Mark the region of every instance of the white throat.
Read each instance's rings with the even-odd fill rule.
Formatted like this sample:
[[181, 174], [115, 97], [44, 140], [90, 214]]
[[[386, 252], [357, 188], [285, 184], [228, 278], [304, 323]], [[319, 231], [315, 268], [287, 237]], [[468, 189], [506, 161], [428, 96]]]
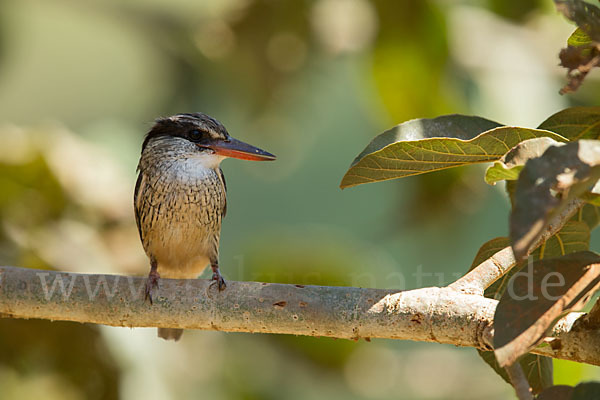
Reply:
[[197, 153], [192, 156], [188, 158], [188, 162], [194, 164], [194, 166], [207, 169], [215, 169], [219, 168], [220, 164], [226, 157], [212, 153], [201, 152], [203, 153]]

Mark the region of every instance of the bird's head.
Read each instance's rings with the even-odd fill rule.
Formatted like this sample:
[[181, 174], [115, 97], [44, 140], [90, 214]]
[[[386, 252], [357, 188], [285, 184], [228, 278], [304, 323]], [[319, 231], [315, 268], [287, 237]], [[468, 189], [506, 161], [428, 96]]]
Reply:
[[146, 136], [142, 146], [142, 154], [149, 147], [171, 151], [184, 152], [191, 156], [199, 156], [216, 161], [216, 166], [223, 159], [229, 157], [247, 160], [260, 161], [275, 160], [276, 156], [256, 147], [233, 138], [229, 134], [224, 126], [217, 120], [203, 113], [185, 113], [163, 118], [159, 118]]

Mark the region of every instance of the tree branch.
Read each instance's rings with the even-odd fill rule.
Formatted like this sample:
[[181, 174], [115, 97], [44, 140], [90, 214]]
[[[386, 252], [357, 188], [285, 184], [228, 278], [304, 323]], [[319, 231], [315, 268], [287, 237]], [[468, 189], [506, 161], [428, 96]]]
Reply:
[[511, 246], [507, 246], [490, 257], [474, 268], [465, 275], [450, 285], [453, 289], [466, 293], [483, 296], [486, 289], [502, 276], [510, 271], [516, 264], [514, 254]]
[[[463, 293], [450, 288], [433, 287], [406, 291], [342, 287], [309, 286], [251, 282], [229, 282], [226, 291], [219, 292], [206, 280], [163, 280], [152, 306], [145, 302], [143, 293], [145, 278], [110, 275], [87, 275], [9, 267], [0, 267], [0, 314], [6, 317], [49, 319], [132, 327], [164, 327], [242, 332], [257, 332], [331, 337], [348, 339], [381, 338], [436, 342], [491, 350], [493, 339], [493, 318], [497, 301], [480, 296]], [[596, 365], [600, 365], [600, 335], [597, 328], [587, 329], [584, 324], [573, 324], [585, 314], [571, 312], [555, 326], [550, 344], [536, 348], [533, 353]]]

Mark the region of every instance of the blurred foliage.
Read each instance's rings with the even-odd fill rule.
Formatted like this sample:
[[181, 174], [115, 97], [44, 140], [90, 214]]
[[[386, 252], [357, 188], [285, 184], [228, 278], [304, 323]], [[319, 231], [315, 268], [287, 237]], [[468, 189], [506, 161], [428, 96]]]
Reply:
[[544, 6], [544, 0], [489, 0], [489, 6], [491, 11], [502, 17], [518, 22], [523, 22], [534, 13]]
[[446, 113], [450, 111], [459, 112], [461, 108], [449, 105], [458, 100], [456, 94], [450, 91], [443, 79], [448, 57], [448, 52], [446, 40], [445, 18], [438, 5], [431, 1], [387, 1], [383, 0], [374, 2], [380, 21], [380, 30], [374, 45], [372, 59], [373, 75], [380, 98], [393, 120], [403, 121], [417, 117], [432, 116]]
[[[557, 17], [545, 28], [537, 23], [552, 16], [542, 1], [474, 2], [354, 0], [282, 1], [258, 0], [128, 0], [77, 1], [9, 0], [2, 3], [0, 34], [0, 263], [40, 268], [55, 268], [80, 272], [147, 273], [147, 262], [139, 243], [131, 209], [132, 194], [141, 138], [155, 117], [178, 112], [203, 111], [221, 120], [233, 135], [269, 149], [279, 156], [277, 164], [266, 166], [225, 161], [230, 209], [223, 226], [221, 264], [226, 278], [301, 283], [405, 288], [413, 286], [415, 265], [449, 278], [453, 271], [464, 271], [482, 238], [503, 235], [501, 224], [508, 207], [500, 192], [468, 183], [472, 169], [457, 169], [403, 182], [341, 192], [336, 186], [349, 161], [373, 134], [402, 121], [449, 113], [482, 114], [494, 120], [505, 120], [499, 109], [518, 98], [532, 105], [527, 114], [550, 114], [555, 104], [536, 86], [524, 97], [519, 80], [504, 80], [503, 69], [545, 86], [560, 87], [562, 76], [553, 72], [557, 43], [548, 42], [562, 20]], [[400, 343], [342, 341], [323, 338], [188, 332], [177, 346], [156, 340], [154, 331], [102, 328], [66, 323], [0, 320], [0, 383], [4, 394], [60, 393], [62, 398], [329, 398], [334, 399], [393, 398], [436, 399], [505, 398], [510, 389], [460, 350]], [[502, 36], [522, 43], [536, 42], [536, 58], [523, 61], [519, 48], [476, 41], [486, 33], [486, 18], [475, 34], [463, 35], [461, 28], [482, 16], [520, 31]], [[568, 102], [597, 102], [599, 91], [584, 87]], [[510, 68], [541, 61], [545, 69], [532, 76]], [[496, 65], [484, 55], [493, 46], [511, 65]], [[431, 225], [442, 219], [453, 225], [453, 235]], [[541, 43], [548, 43], [553, 57], [546, 60]], [[591, 73], [587, 85], [596, 85]]]
[[[25, 382], [37, 376], [50, 375], [59, 376], [66, 381], [53, 392], [46, 392], [43, 398], [70, 398], [65, 394], [72, 391], [74, 398], [85, 399], [95, 399], [116, 398], [118, 394], [120, 368], [109, 354], [97, 326], [66, 322], [56, 323], [48, 321], [0, 319], [0, 342], [2, 346], [2, 355], [0, 359], [0, 382], [3, 378], [2, 367], [9, 367], [17, 372]], [[3, 399], [7, 391], [13, 390], [3, 385]], [[26, 385], [37, 386], [30, 381]]]
[[[4, 224], [17, 224], [22, 230], [32, 229], [49, 220], [59, 218], [67, 205], [67, 200], [63, 191], [42, 157], [39, 156], [22, 164], [15, 165], [0, 163], [0, 218]], [[28, 248], [13, 241], [6, 233], [6, 229], [1, 229], [0, 234], [0, 256], [3, 262], [15, 265], [33, 265], [39, 268], [46, 265]]]
[[479, 208], [482, 201], [486, 198], [487, 194], [480, 185], [474, 183], [474, 176], [479, 174], [479, 168], [460, 168], [443, 170], [420, 176], [416, 180], [409, 206], [414, 212], [407, 214], [400, 209], [396, 211], [399, 221], [409, 224], [427, 223], [438, 224], [444, 220], [452, 222], [453, 217], [447, 213], [448, 208], [452, 208], [461, 213], [467, 213]]

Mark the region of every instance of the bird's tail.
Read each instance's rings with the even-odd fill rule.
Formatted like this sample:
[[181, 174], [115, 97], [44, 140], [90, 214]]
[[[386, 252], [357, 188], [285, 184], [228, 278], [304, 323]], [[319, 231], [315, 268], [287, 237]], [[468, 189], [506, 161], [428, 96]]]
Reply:
[[[192, 265], [183, 266], [183, 268], [170, 268], [163, 265], [161, 268], [160, 273], [162, 278], [177, 279], [195, 279], [208, 264], [208, 259], [203, 259], [199, 260], [195, 260]], [[167, 340], [179, 341], [183, 333], [183, 329], [169, 328], [158, 328], [158, 337]]]
[[183, 329], [167, 328], [158, 328], [158, 337], [167, 340], [179, 341], [183, 333]]

